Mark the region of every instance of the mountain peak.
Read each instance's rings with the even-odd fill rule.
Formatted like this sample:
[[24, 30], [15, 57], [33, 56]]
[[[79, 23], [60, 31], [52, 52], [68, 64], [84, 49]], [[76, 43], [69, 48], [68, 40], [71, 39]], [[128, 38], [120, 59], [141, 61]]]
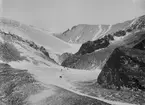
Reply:
[[141, 16], [135, 19], [134, 20], [131, 25], [131, 28], [134, 29], [141, 29], [145, 27], [145, 15]]

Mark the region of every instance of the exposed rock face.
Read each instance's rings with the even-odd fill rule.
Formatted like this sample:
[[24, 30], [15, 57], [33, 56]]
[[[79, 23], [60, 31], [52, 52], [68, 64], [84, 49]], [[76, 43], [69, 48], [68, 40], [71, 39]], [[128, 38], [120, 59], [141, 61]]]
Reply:
[[74, 54], [68, 53], [63, 53], [63, 54], [59, 56], [59, 62], [61, 63], [69, 57], [70, 57]]
[[134, 48], [142, 50], [145, 50], [145, 40], [142, 41], [138, 44], [134, 46]]
[[108, 39], [105, 37], [104, 38], [96, 40], [97, 41], [89, 41], [83, 44], [80, 49], [76, 54], [77, 55], [83, 55], [89, 53], [91, 53], [98, 49], [104, 48], [108, 46], [110, 44]]
[[116, 48], [106, 63], [102, 70], [102, 71], [99, 76], [97, 81], [101, 86], [105, 88], [118, 89], [123, 89], [125, 88], [145, 90], [145, 52], [138, 49], [134, 49], [130, 48], [120, 47], [121, 48]]
[[118, 30], [115, 34], [114, 32], [114, 36], [117, 36], [118, 37], [126, 35], [126, 31], [122, 30], [119, 31]]

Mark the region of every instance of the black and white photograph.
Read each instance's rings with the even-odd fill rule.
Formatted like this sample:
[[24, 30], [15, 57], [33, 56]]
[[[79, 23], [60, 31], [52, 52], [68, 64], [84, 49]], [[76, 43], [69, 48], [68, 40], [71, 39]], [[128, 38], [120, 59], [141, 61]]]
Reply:
[[145, 0], [0, 0], [0, 105], [145, 105]]

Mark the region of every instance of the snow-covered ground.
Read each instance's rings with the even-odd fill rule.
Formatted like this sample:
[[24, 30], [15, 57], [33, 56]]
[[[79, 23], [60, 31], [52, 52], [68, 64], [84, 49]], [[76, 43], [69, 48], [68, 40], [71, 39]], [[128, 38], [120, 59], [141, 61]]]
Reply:
[[[26, 69], [30, 71], [29, 72], [33, 74], [37, 77], [40, 78], [38, 79], [44, 82], [42, 83], [51, 84], [52, 84], [62, 87], [64, 86], [67, 87], [69, 82], [66, 81], [68, 81], [75, 82], [73, 81], [78, 82], [82, 82], [96, 80], [97, 78], [97, 77], [101, 71], [101, 70], [98, 69], [98, 70], [89, 71], [85, 70], [80, 70], [74, 69], [64, 68], [60, 66], [56, 66], [58, 65], [52, 67], [48, 67], [44, 65], [41, 65], [37, 66], [30, 63], [26, 61], [21, 61], [23, 62], [10, 62], [9, 64], [14, 68], [22, 69]], [[62, 76], [61, 80], [60, 77], [60, 76]]]
[[93, 71], [86, 70], [68, 69], [69, 70], [64, 70], [62, 71], [65, 78], [69, 80], [69, 81], [78, 82], [86, 82], [90, 81], [97, 80], [97, 78], [101, 71], [100, 69], [92, 70]]
[[70, 48], [65, 50], [63, 53], [67, 52], [70, 53], [74, 53], [78, 52], [80, 48], [82, 45], [83, 44], [69, 44], [70, 46]]
[[[100, 98], [93, 96], [92, 96], [82, 93], [78, 90], [70, 83], [75, 82], [84, 82], [89, 81], [96, 80], [101, 70], [97, 69], [93, 71], [79, 70], [73, 69], [69, 69], [57, 66], [53, 68], [51, 67], [47, 67], [43, 65], [39, 66], [36, 66], [32, 64], [25, 62], [11, 62], [10, 65], [15, 68], [26, 69], [32, 74], [33, 74], [35, 78], [46, 85], [48, 85], [50, 84], [58, 86], [74, 93], [79, 95], [84, 96], [95, 99], [103, 101], [109, 103], [113, 105], [129, 105], [131, 104], [119, 102], [106, 100], [107, 99]], [[52, 90], [46, 90], [48, 91], [43, 91], [40, 93], [36, 95], [29, 98], [29, 100], [33, 101], [34, 103], [37, 102], [45, 97], [45, 96], [52, 95], [54, 94]], [[35, 98], [39, 100], [37, 100], [33, 99]], [[59, 77], [62, 76], [62, 78]]]

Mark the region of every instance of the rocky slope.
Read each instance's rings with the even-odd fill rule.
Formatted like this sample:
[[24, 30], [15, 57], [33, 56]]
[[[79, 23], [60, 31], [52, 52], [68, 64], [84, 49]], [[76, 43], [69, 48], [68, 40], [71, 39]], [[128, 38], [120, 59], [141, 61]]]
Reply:
[[116, 31], [115, 33], [106, 35], [102, 38], [98, 39], [94, 41], [89, 41], [83, 44], [82, 45], [77, 53], [73, 54], [73, 56], [68, 57], [63, 63], [62, 61], [62, 66], [73, 68], [82, 69], [87, 69], [85, 70], [92, 69], [93, 69], [99, 66], [99, 67], [103, 67], [102, 66], [109, 57], [111, 53], [112, 53], [114, 49], [120, 46], [126, 46], [131, 48], [135, 45], [141, 41], [145, 38], [144, 34], [145, 32], [145, 21], [144, 16], [134, 19], [134, 21], [130, 24], [131, 25], [125, 28], [127, 29]]
[[60, 64], [69, 57], [73, 55], [74, 54], [68, 53], [64, 53], [61, 55], [59, 55], [59, 62]]
[[114, 89], [130, 88], [133, 89], [139, 89], [144, 91], [145, 89], [145, 56], [145, 52], [141, 50], [132, 48], [119, 47], [121, 48], [116, 48], [113, 53], [112, 53], [110, 57], [103, 68], [101, 73], [100, 74], [98, 78], [98, 82], [102, 87]]
[[24, 61], [27, 62], [31, 62], [36, 65], [42, 64], [45, 65], [50, 66], [54, 64], [57, 64], [57, 62], [49, 56], [49, 54], [46, 49], [42, 46], [40, 46], [36, 44], [32, 41], [26, 39], [14, 34], [4, 32], [0, 30], [0, 57], [2, 62], [14, 62], [12, 61], [20, 62]]

